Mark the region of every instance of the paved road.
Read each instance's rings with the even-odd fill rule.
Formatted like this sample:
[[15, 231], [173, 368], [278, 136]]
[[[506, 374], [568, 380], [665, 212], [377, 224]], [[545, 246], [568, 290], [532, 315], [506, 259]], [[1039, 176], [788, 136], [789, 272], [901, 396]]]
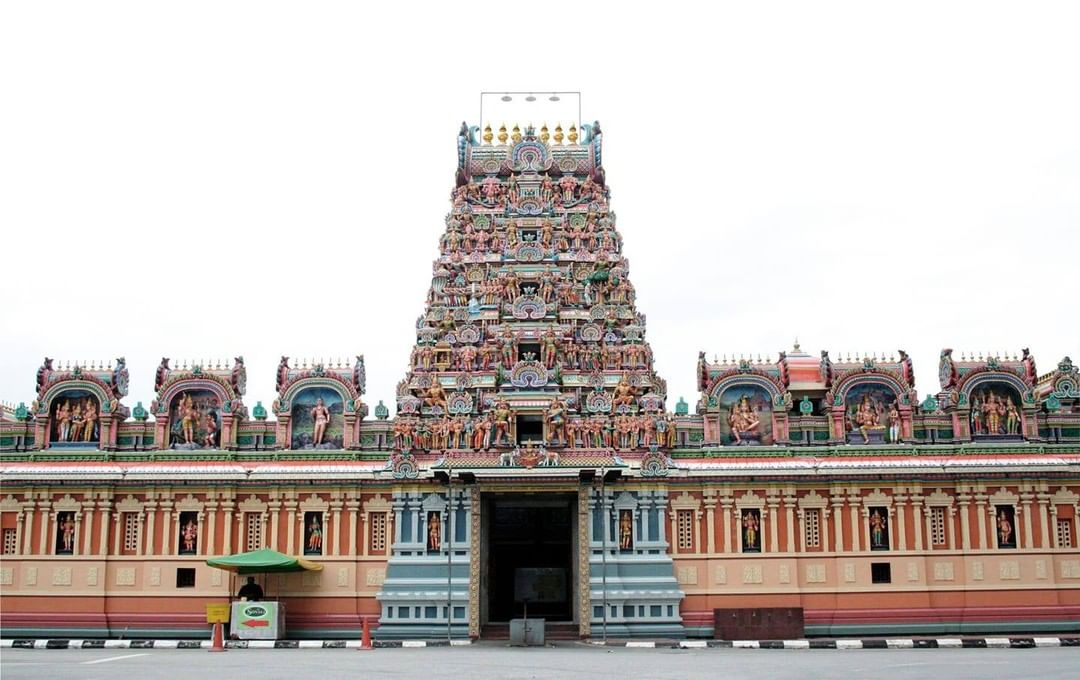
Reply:
[[845, 650], [633, 649], [571, 645], [554, 648], [513, 649], [485, 644], [459, 648], [385, 649], [364, 652], [344, 649], [282, 650], [232, 650], [221, 654], [198, 650], [31, 650], [5, 649], [0, 660], [0, 672], [4, 680], [78, 679], [89, 680], [124, 677], [152, 680], [171, 678], [212, 679], [295, 680], [299, 678], [411, 678], [460, 680], [510, 678], [609, 678], [615, 680], [713, 678], [728, 680], [893, 678], [903, 680], [934, 678], [993, 680], [1018, 678], [1075, 679], [1080, 668], [1080, 648], [1000, 649]]

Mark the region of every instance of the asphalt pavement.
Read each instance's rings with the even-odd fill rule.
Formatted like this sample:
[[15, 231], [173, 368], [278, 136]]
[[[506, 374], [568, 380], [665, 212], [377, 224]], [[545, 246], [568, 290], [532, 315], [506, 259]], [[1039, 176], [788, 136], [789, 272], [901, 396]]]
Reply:
[[179, 678], [205, 678], [269, 680], [314, 677], [324, 680], [336, 678], [408, 678], [470, 680], [513, 678], [610, 678], [614, 680], [716, 678], [727, 680], [894, 678], [900, 680], [924, 680], [928, 677], [987, 680], [1021, 678], [1075, 679], [1080, 668], [1080, 647], [1013, 649], [860, 649], [856, 650], [780, 649], [646, 649], [599, 647], [583, 643], [543, 648], [510, 648], [500, 644], [486, 643], [463, 647], [443, 647], [361, 650], [349, 649], [240, 649], [217, 653], [196, 649], [3, 649], [0, 655], [0, 673], [4, 680], [92, 680], [121, 677], [148, 680]]

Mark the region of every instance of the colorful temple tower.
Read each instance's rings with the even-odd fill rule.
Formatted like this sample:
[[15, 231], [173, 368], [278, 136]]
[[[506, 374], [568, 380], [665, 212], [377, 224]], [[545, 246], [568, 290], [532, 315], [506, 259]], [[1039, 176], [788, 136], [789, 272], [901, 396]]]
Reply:
[[1068, 357], [1041, 375], [1029, 350], [1007, 355], [940, 352], [938, 386], [920, 398], [907, 352], [835, 355], [793, 349], [763, 358], [698, 358], [696, 409], [680, 399], [670, 414], [665, 381], [656, 373], [605, 179], [600, 125], [547, 128], [460, 128], [455, 185], [410, 359], [395, 396], [396, 415], [380, 401], [369, 416], [364, 359], [281, 359], [276, 369], [276, 393], [248, 408], [245, 361], [161, 361], [150, 406], [122, 404], [129, 391], [126, 362], [42, 362], [29, 403], [0, 404], [0, 604], [3, 636], [205, 637], [204, 606], [234, 596], [236, 587], [207, 558], [269, 547], [319, 564], [321, 571], [267, 576], [265, 590], [287, 604], [290, 637], [354, 639], [366, 620], [381, 639], [501, 636], [514, 617], [544, 618], [558, 636], [740, 637], [764, 609], [784, 610], [784, 635], [814, 635], [1074, 631], [1080, 629], [1080, 373]]
[[[538, 480], [578, 483], [577, 469], [620, 471], [643, 460], [659, 474], [666, 468], [666, 451], [674, 440], [674, 418], [664, 410], [666, 386], [653, 369], [652, 351], [645, 339], [645, 316], [638, 312], [601, 162], [602, 134], [599, 125], [585, 126], [584, 140], [571, 125], [564, 144], [561, 126], [550, 139], [547, 128], [500, 129], [496, 145], [490, 127], [479, 145], [463, 123], [459, 139], [457, 179], [423, 316], [419, 317], [407, 375], [398, 386], [394, 468], [428, 465], [450, 481], [455, 471], [467, 470], [467, 479], [499, 479], [511, 468]], [[532, 614], [577, 623], [583, 631], [602, 622], [614, 634], [681, 635], [678, 589], [666, 549], [665, 490], [603, 490], [603, 497], [556, 484], [551, 491], [494, 494], [488, 501], [491, 517], [521, 516], [539, 524], [503, 527], [483, 537], [470, 532], [470, 517], [481, 511], [450, 492], [395, 491], [394, 502], [406, 516], [379, 599], [384, 603], [381, 635], [437, 635], [445, 625], [446, 589], [414, 590], [418, 579], [435, 583], [454, 560], [454, 621], [463, 634], [525, 612], [530, 598], [521, 596], [522, 589], [537, 588]], [[486, 556], [488, 606], [466, 621], [469, 549], [477, 541]], [[558, 521], [566, 532], [544, 544], [522, 540], [549, 530], [551, 521]], [[573, 544], [588, 543], [588, 564], [573, 561]], [[605, 527], [600, 512], [609, 505], [617, 509], [617, 523]], [[574, 582], [591, 597], [574, 597]], [[609, 613], [588, 603], [608, 601]], [[446, 515], [452, 522], [441, 531], [438, 522]]]

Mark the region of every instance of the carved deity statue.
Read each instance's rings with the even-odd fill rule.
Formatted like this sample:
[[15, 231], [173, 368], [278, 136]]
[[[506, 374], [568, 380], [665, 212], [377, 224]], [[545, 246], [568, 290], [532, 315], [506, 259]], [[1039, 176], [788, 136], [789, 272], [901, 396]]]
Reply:
[[561, 445], [565, 445], [567, 440], [566, 423], [566, 409], [563, 403], [557, 398], [552, 401], [547, 413], [548, 432], [547, 439], [553, 443], [557, 442]]
[[313, 433], [313, 443], [316, 447], [322, 444], [324, 439], [326, 429], [330, 421], [331, 415], [329, 410], [325, 405], [323, 399], [318, 398], [315, 405], [310, 412], [311, 417], [314, 424]]
[[625, 372], [614, 390], [612, 402], [613, 406], [632, 406], [635, 392], [629, 381], [628, 374]]
[[508, 404], [505, 400], [501, 400], [497, 404], [492, 414], [495, 427], [495, 432], [494, 439], [496, 445], [509, 443], [509, 434], [510, 424], [513, 413]]
[[749, 397], [744, 395], [739, 401], [732, 405], [728, 418], [728, 422], [736, 444], [741, 443], [745, 434], [758, 432], [760, 425], [760, 418], [750, 403]]
[[438, 375], [433, 375], [431, 385], [424, 394], [424, 404], [430, 407], [441, 407], [445, 413], [447, 406], [447, 396], [438, 378]]

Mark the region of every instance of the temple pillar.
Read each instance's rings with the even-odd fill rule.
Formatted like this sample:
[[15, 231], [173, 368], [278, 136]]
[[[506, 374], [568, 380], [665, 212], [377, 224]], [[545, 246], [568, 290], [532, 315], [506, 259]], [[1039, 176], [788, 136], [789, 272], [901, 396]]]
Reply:
[[1029, 491], [1020, 494], [1020, 502], [1023, 506], [1024, 518], [1023, 524], [1024, 548], [1030, 550], [1035, 548], [1033, 537], [1033, 531], [1032, 524], [1033, 520], [1032, 505], [1034, 498], [1033, 494]]
[[346, 507], [349, 517], [349, 526], [347, 556], [351, 557], [356, 556], [357, 526], [359, 514], [359, 500], [354, 496], [350, 496], [346, 503]]
[[296, 554], [296, 546], [295, 542], [297, 519], [297, 502], [292, 499], [285, 500], [287, 534], [286, 539], [286, 553], [291, 554]]
[[717, 498], [715, 489], [705, 489], [703, 497], [706, 515], [706, 547], [708, 555], [716, 553], [715, 533], [716, 529], [715, 524], [715, 510], [717, 503]]
[[[865, 524], [864, 518], [860, 516], [861, 496], [858, 495], [858, 489], [853, 488], [851, 493], [848, 497], [850, 516], [850, 523], [852, 542], [852, 552], [861, 552], [861, 533], [860, 525]], [[869, 513], [866, 509], [862, 508], [863, 513]]]
[[992, 520], [993, 516], [993, 508], [987, 508], [987, 496], [983, 493], [976, 493], [974, 497], [976, 502], [976, 515], [978, 522], [978, 527], [979, 549], [986, 550], [990, 548], [987, 539], [987, 525], [988, 519]]
[[906, 519], [905, 507], [907, 502], [907, 496], [899, 495], [894, 495], [894, 525], [897, 527], [896, 550], [903, 551], [908, 550]]
[[971, 495], [958, 489], [957, 503], [959, 507], [958, 511], [960, 515], [961, 531], [961, 547], [965, 552], [971, 550], [970, 509]]
[[921, 494], [919, 489], [911, 497], [911, 501], [913, 516], [914, 544], [914, 551], [920, 551], [924, 550], [924, 518], [923, 508], [924, 498]]
[[95, 510], [94, 510], [95, 504], [92, 493], [88, 493], [83, 503], [83, 510], [81, 515], [85, 517], [85, 522], [81, 533], [76, 536], [82, 540], [82, 548], [79, 554], [86, 555], [92, 555], [92, 537]]

